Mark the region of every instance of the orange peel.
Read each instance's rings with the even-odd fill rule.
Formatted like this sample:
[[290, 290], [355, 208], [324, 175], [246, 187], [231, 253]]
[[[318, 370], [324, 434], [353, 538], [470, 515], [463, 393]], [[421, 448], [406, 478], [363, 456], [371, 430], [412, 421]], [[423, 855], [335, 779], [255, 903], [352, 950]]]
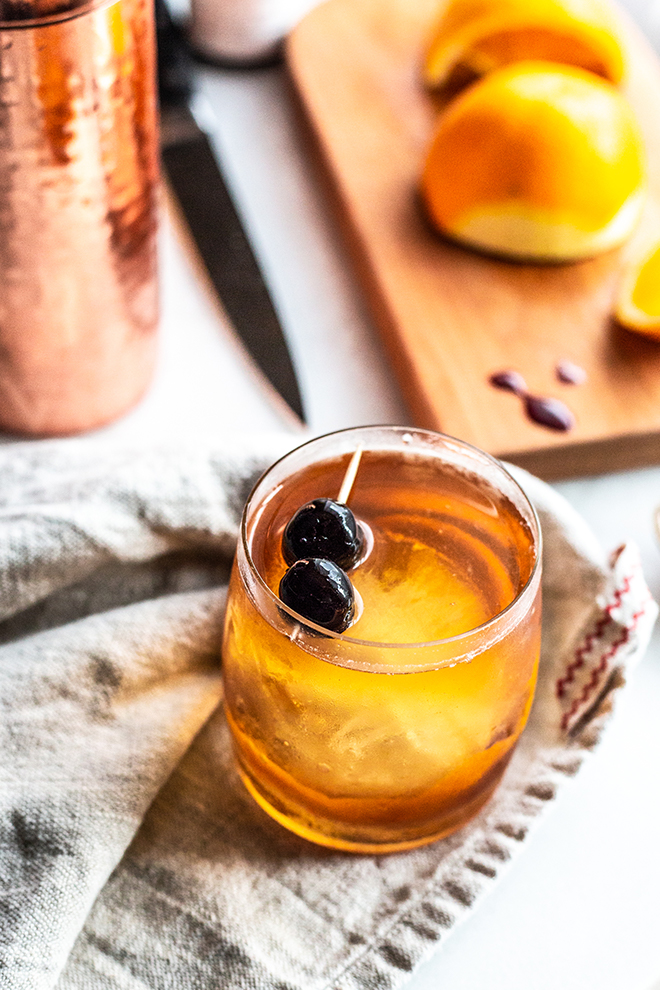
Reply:
[[645, 198], [645, 160], [643, 144], [631, 107], [612, 85], [581, 69], [544, 62], [525, 62], [493, 71], [457, 96], [440, 116], [422, 173], [421, 191], [431, 222], [449, 237], [486, 253], [542, 262], [568, 261], [594, 256], [621, 244], [636, 226]]
[[617, 84], [623, 79], [626, 71], [625, 47], [618, 13], [604, 0], [450, 0], [443, 8], [428, 47], [424, 68], [424, 79], [429, 88], [440, 88], [449, 81], [454, 71], [461, 68], [470, 74], [479, 76], [505, 65], [524, 60], [547, 60], [581, 67]]
[[632, 261], [625, 270], [615, 304], [614, 314], [617, 321], [626, 328], [660, 340], [660, 240]]

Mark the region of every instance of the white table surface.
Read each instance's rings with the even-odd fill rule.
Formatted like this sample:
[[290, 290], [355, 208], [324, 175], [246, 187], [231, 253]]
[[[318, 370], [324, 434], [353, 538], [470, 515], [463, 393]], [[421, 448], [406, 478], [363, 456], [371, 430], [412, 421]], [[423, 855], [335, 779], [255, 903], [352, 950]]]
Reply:
[[[623, 694], [605, 739], [501, 883], [480, 908], [410, 980], [409, 990], [648, 990], [660, 976], [660, 638], [658, 634]], [[312, 434], [370, 422], [410, 422], [371, 322], [300, 131], [283, 69], [252, 71], [200, 70], [200, 83], [214, 112], [216, 144], [283, 320], [300, 381]], [[252, 431], [290, 429], [256, 384], [239, 347], [219, 322], [216, 311], [200, 289], [168, 225], [164, 226], [162, 252], [163, 311], [161, 356], [155, 383], [139, 409], [103, 433], [118, 437], [143, 435], [156, 440], [199, 432]], [[660, 547], [653, 530], [653, 511], [660, 503], [660, 467], [561, 483], [556, 486], [584, 516], [607, 549], [631, 538], [640, 545], [651, 592], [660, 599]], [[629, 0], [628, 7], [646, 30], [660, 42], [660, 1]]]

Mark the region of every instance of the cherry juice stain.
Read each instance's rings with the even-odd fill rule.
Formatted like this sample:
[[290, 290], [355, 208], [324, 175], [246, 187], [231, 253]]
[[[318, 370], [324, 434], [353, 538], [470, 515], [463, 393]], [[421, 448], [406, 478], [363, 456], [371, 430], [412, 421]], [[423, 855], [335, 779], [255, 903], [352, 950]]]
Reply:
[[503, 390], [510, 391], [517, 395], [525, 395], [527, 392], [527, 386], [523, 377], [517, 372], [513, 370], [507, 370], [495, 373], [489, 377], [490, 383], [495, 387]]
[[536, 423], [551, 429], [564, 432], [571, 430], [575, 424], [575, 419], [570, 409], [560, 400], [550, 397], [540, 397], [527, 394], [523, 397], [524, 405], [527, 416]]
[[587, 372], [580, 366], [569, 360], [563, 360], [558, 362], [555, 368], [555, 373], [558, 380], [564, 384], [579, 385], [584, 383], [587, 378]]
[[492, 374], [489, 378], [490, 384], [499, 389], [512, 392], [521, 398], [525, 412], [528, 418], [540, 426], [557, 431], [566, 432], [572, 429], [575, 424], [575, 418], [572, 412], [561, 400], [551, 397], [536, 396], [529, 393], [525, 380], [516, 370], [505, 370]]

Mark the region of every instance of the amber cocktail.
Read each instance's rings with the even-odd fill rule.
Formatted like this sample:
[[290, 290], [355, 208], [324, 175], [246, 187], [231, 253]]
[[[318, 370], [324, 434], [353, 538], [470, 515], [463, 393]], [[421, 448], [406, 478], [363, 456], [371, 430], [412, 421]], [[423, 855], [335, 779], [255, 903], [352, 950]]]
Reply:
[[[426, 843], [460, 828], [486, 803], [502, 776], [531, 708], [540, 648], [540, 536], [536, 514], [519, 486], [498, 461], [464, 443], [431, 432], [390, 427], [372, 427], [344, 431], [312, 441], [278, 461], [259, 481], [246, 504], [229, 595], [223, 651], [226, 709], [241, 775], [250, 793], [271, 816], [296, 833], [326, 846], [364, 852], [386, 852]], [[336, 631], [291, 608], [278, 597], [295, 553], [282, 554], [284, 527], [306, 503], [325, 498], [336, 500], [351, 457], [357, 448], [363, 451], [347, 502], [357, 523], [360, 545], [355, 562], [343, 568], [353, 599], [344, 631]]]

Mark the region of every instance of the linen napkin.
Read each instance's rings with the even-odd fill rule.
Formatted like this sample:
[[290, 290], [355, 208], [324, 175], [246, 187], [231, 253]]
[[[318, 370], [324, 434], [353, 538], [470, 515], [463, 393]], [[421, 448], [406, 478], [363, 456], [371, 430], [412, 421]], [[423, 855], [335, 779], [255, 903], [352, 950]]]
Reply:
[[644, 650], [657, 611], [644, 582], [634, 546], [621, 547], [608, 563], [584, 523], [556, 492], [523, 472], [515, 472], [539, 510], [544, 538], [544, 624], [541, 672], [534, 710], [502, 785], [488, 807], [460, 833], [421, 849], [385, 856], [357, 856], [320, 849], [285, 831], [256, 807], [236, 777], [221, 707], [220, 636], [228, 575], [242, 505], [257, 474], [292, 443], [290, 438], [199, 443], [194, 447], [130, 450], [86, 440], [11, 445], [0, 450], [0, 986], [5, 990], [365, 990], [401, 987], [412, 972], [478, 904], [511, 862], [561, 788], [593, 746], [624, 674]]

